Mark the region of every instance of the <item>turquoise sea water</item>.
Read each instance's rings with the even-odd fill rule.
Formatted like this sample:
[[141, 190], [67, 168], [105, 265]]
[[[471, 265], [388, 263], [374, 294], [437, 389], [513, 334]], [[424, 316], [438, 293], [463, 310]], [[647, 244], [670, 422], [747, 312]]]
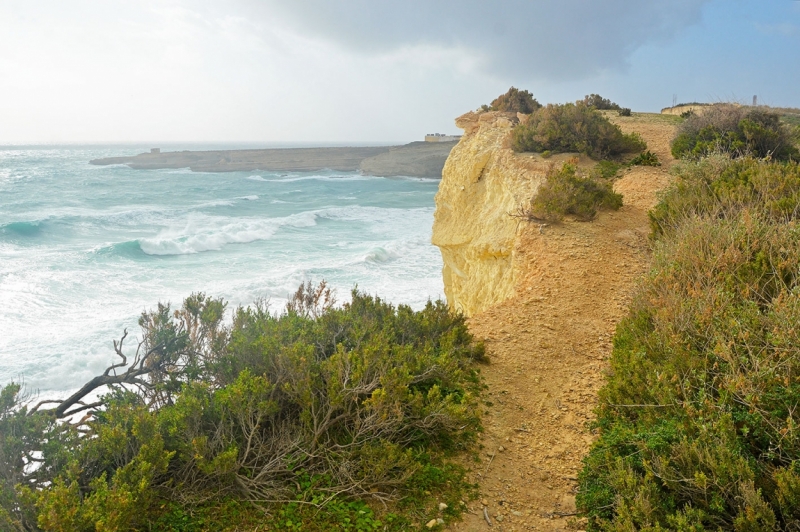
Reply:
[[230, 300], [230, 307], [268, 297], [275, 311], [282, 309], [287, 297], [303, 281], [325, 279], [337, 289], [338, 300], [346, 300], [353, 285], [393, 302], [419, 308], [430, 298], [443, 297], [440, 253], [430, 242], [434, 197], [439, 181], [407, 178], [385, 179], [338, 172], [294, 173], [245, 172], [227, 173], [194, 173], [187, 170], [132, 170], [124, 166], [92, 166], [87, 163], [92, 158], [140, 153], [148, 146], [0, 147], [0, 384], [22, 379], [30, 390], [40, 390], [43, 395], [74, 389], [99, 372], [113, 360], [112, 341], [126, 329], [138, 336], [137, 317], [160, 301], [178, 304], [192, 292], [201, 291]]

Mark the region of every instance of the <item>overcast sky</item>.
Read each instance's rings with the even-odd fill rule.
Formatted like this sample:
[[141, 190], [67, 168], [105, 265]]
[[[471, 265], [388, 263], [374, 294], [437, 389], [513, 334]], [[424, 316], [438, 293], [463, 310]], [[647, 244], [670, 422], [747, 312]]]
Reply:
[[123, 141], [336, 142], [416, 141], [429, 132], [458, 133], [452, 119], [489, 101], [512, 85], [530, 90], [542, 103], [573, 101], [593, 91], [637, 111], [657, 111], [671, 104], [675, 94], [679, 101], [751, 100], [754, 94], [771, 106], [800, 106], [800, 0], [508, 0], [493, 3], [486, 0], [101, 0], [1, 0], [0, 5], [0, 143], [117, 142]]

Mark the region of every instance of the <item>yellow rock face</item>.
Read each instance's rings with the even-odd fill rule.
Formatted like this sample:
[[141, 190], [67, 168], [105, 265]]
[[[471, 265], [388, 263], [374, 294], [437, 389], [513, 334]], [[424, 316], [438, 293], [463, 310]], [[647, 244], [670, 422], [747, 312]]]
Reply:
[[450, 307], [467, 315], [473, 315], [513, 295], [516, 282], [514, 263], [515, 244], [519, 225], [523, 222], [509, 215], [529, 203], [545, 176], [550, 162], [529, 154], [515, 154], [510, 148], [510, 129], [520, 120], [515, 114], [492, 112], [478, 114], [471, 112], [458, 118], [455, 124], [466, 132], [457, 146], [452, 150], [445, 164], [439, 190], [436, 196], [432, 242], [440, 248], [444, 262], [443, 273], [445, 292]]

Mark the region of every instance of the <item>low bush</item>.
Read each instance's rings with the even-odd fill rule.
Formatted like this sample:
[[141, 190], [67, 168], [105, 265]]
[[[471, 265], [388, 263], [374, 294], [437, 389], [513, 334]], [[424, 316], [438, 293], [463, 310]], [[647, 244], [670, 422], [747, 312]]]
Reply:
[[[106, 376], [122, 375], [126, 368], [135, 368], [135, 376], [86, 408], [75, 406], [89, 416], [72, 422], [57, 422], [55, 411], [29, 407], [15, 383], [0, 389], [0, 525], [5, 530], [40, 530], [101, 531], [146, 529], [156, 522], [164, 530], [233, 529], [253, 521], [254, 515], [268, 511], [282, 517], [272, 521], [276, 529], [328, 530], [360, 523], [358, 530], [408, 529], [411, 520], [438, 515], [430, 492], [441, 494], [455, 511], [467, 488], [463, 470], [448, 464], [444, 458], [470, 445], [480, 427], [477, 407], [480, 384], [473, 362], [482, 357], [482, 346], [474, 344], [462, 316], [453, 315], [442, 301], [431, 303], [418, 312], [354, 291], [350, 302], [336, 309], [328, 289], [302, 285], [282, 315], [271, 314], [263, 304], [235, 310], [231, 325], [224, 325], [225, 302], [195, 293], [175, 312], [166, 304], [141, 316], [143, 340], [136, 352], [108, 370]], [[364, 503], [370, 500], [392, 504], [404, 511], [379, 517]], [[418, 485], [426, 485], [427, 499], [419, 497]]]
[[621, 166], [618, 162], [603, 160], [598, 162], [592, 170], [591, 175], [593, 177], [597, 177], [605, 179], [615, 178]]
[[598, 110], [616, 110], [621, 111], [622, 109], [618, 104], [613, 102], [609, 99], [603, 97], [597, 94], [591, 94], [584, 97], [585, 98], [575, 103], [580, 103]]
[[714, 152], [723, 152], [735, 157], [749, 155], [762, 158], [767, 157], [782, 161], [796, 159], [800, 156], [796, 145], [797, 139], [791, 128], [781, 122], [779, 115], [762, 109], [728, 104], [708, 106], [702, 114], [691, 114], [678, 128], [677, 134], [672, 143], [672, 155], [677, 158], [685, 157], [698, 158]]
[[630, 108], [620, 108], [618, 112], [619, 116], [628, 117], [632, 116], [632, 113]]
[[800, 195], [800, 169], [797, 164], [714, 157], [697, 162], [684, 161], [678, 168], [676, 183], [668, 190], [651, 216], [656, 235], [652, 269], [635, 296], [628, 315], [616, 329], [609, 379], [600, 394], [596, 426], [601, 435], [591, 449], [579, 478], [578, 506], [589, 518], [590, 530], [795, 530], [800, 528], [800, 340], [800, 230], [797, 218]]
[[517, 125], [513, 131], [512, 145], [514, 150], [518, 152], [530, 151], [539, 152], [546, 150], [554, 153], [573, 152], [582, 153], [599, 160], [625, 153], [639, 152], [647, 148], [645, 143], [638, 134], [624, 134], [618, 126], [613, 124], [594, 108], [583, 103], [557, 105], [549, 104], [533, 113], [526, 123]]
[[488, 106], [484, 105], [480, 110], [485, 111], [516, 112], [526, 114], [531, 114], [542, 106], [533, 96], [528, 90], [520, 90], [512, 86], [507, 92], [499, 96]]
[[645, 152], [643, 152], [632, 159], [628, 164], [632, 166], [662, 166], [656, 154], [648, 150]]
[[622, 196], [613, 191], [612, 184], [603, 173], [609, 174], [609, 170], [613, 168], [613, 173], [609, 177], [617, 172], [615, 168], [604, 167], [596, 170], [592, 175], [585, 175], [580, 172], [575, 162], [567, 162], [557, 171], [553, 165], [549, 171], [545, 182], [540, 186], [527, 211], [529, 218], [555, 222], [563, 219], [565, 215], [572, 215], [581, 220], [592, 220], [596, 215], [598, 210], [605, 209], [618, 210], [622, 205]]

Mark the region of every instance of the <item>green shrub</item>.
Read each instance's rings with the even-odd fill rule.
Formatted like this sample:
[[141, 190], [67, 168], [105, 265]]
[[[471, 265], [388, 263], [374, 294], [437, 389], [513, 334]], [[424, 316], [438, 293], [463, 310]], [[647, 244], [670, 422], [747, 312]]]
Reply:
[[[585, 98], [575, 103], [580, 103], [598, 110], [616, 110], [620, 111], [623, 109], [618, 104], [613, 102], [609, 99], [603, 97], [597, 94], [591, 94], [584, 97]], [[629, 108], [627, 112], [631, 112]]]
[[767, 162], [750, 159], [731, 160], [720, 156], [695, 163], [686, 161], [678, 167], [678, 178], [652, 215], [656, 241], [652, 269], [634, 297], [629, 313], [616, 330], [609, 379], [601, 391], [597, 425], [601, 435], [586, 458], [579, 479], [578, 507], [589, 517], [591, 530], [794, 530], [800, 526], [800, 363], [800, 230], [797, 214], [800, 168], [794, 163]]
[[679, 178], [664, 194], [662, 200], [649, 214], [651, 229], [655, 237], [675, 231], [690, 219], [697, 217], [721, 219], [739, 215], [744, 209], [757, 209], [762, 217], [766, 216], [773, 224], [796, 220], [800, 214], [800, 170], [796, 164], [768, 164], [749, 158], [732, 160], [722, 155], [713, 155], [698, 162], [684, 161], [675, 166]]
[[634, 166], [662, 166], [656, 154], [649, 151], [643, 152], [632, 159], [629, 163], [629, 165]]
[[[581, 220], [590, 220], [594, 218], [598, 210], [603, 209], [618, 210], [622, 205], [622, 196], [613, 191], [612, 184], [606, 177], [585, 176], [580, 173], [575, 163], [565, 163], [558, 171], [553, 168], [548, 172], [546, 180], [539, 188], [530, 205], [529, 213], [532, 218], [556, 222], [563, 219], [565, 215], [572, 215]], [[596, 171], [601, 173], [603, 169]]]
[[701, 114], [691, 114], [679, 127], [675, 138], [672, 143], [672, 155], [677, 158], [685, 157], [698, 158], [714, 152], [727, 153], [734, 157], [749, 155], [760, 158], [769, 157], [782, 161], [799, 158], [800, 154], [796, 146], [797, 138], [789, 127], [782, 123], [778, 114], [755, 108], [725, 104], [710, 106]]
[[[302, 285], [282, 315], [272, 314], [263, 304], [237, 309], [229, 326], [223, 320], [225, 302], [195, 293], [174, 313], [167, 304], [142, 315], [143, 347], [150, 371], [138, 376], [138, 389], [116, 389], [104, 396], [79, 431], [69, 423], [57, 423], [52, 410], [29, 412], [14, 383], [0, 390], [0, 523], [8, 530], [36, 530], [104, 531], [143, 529], [157, 521], [164, 530], [234, 529], [252, 520], [252, 511], [242, 512], [238, 523], [225, 508], [243, 506], [281, 513], [283, 521], [276, 528], [315, 530], [341, 529], [384, 530], [383, 525], [364, 502], [370, 499], [396, 504], [405, 499], [418, 501], [408, 512], [422, 512], [435, 501], [419, 499], [416, 485], [426, 481], [432, 490], [464, 498], [465, 473], [447, 464], [446, 457], [469, 446], [480, 429], [477, 404], [480, 384], [473, 362], [482, 357], [482, 346], [474, 344], [462, 316], [452, 314], [443, 302], [430, 302], [419, 312], [354, 291], [351, 302], [334, 309], [331, 292], [321, 286]], [[27, 456], [41, 455], [42, 465], [35, 473], [24, 467]], [[408, 523], [394, 515], [392, 530], [407, 529]], [[433, 470], [443, 472], [434, 480], [427, 477]]]
[[615, 178], [622, 165], [613, 161], [603, 160], [597, 163], [591, 173], [592, 177], [597, 177], [605, 179]]
[[512, 86], [506, 93], [499, 96], [493, 101], [490, 106], [483, 106], [481, 110], [488, 111], [513, 112], [517, 112], [525, 114], [530, 114], [540, 108], [541, 104], [535, 99], [531, 93], [526, 90], [520, 90]]
[[643, 151], [647, 146], [638, 134], [623, 134], [619, 127], [613, 124], [595, 109], [581, 102], [576, 104], [553, 105], [549, 104], [533, 113], [526, 123], [517, 125], [513, 131], [512, 147], [517, 152], [531, 151], [538, 152], [546, 150], [556, 153], [563, 152], [572, 152], [583, 153], [598, 160], [624, 153]]
[[630, 108], [620, 108], [618, 111], [619, 116], [628, 117], [632, 116], [632, 113]]

